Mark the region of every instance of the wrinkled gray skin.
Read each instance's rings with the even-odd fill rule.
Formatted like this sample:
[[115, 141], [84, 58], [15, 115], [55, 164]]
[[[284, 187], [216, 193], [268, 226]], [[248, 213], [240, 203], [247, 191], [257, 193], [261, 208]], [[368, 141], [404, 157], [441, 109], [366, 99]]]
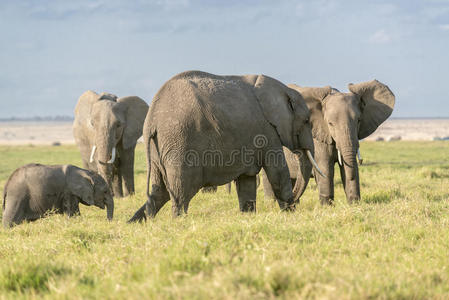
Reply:
[[[114, 95], [103, 93], [99, 95], [92, 91], [87, 91], [81, 95], [75, 109], [75, 118], [73, 128], [74, 137], [81, 154], [84, 168], [98, 172], [106, 181], [113, 190], [114, 196], [120, 197], [135, 193], [134, 182], [134, 157], [136, 144], [142, 133], [143, 124], [149, 106], [139, 97], [133, 96], [118, 98]], [[93, 145], [97, 147], [91, 163], [90, 159]], [[116, 151], [115, 161], [111, 162], [114, 147]]]
[[[213, 193], [217, 192], [217, 186], [213, 186], [209, 187], [206, 187], [202, 189], [202, 192], [205, 193]], [[232, 182], [228, 182], [225, 187], [227, 192], [227, 193], [231, 193], [232, 189]], [[256, 175], [256, 190], [260, 185], [260, 179], [259, 175], [260, 174]], [[296, 177], [296, 174], [295, 175]]]
[[[359, 146], [359, 140], [368, 136], [376, 130], [392, 113], [395, 101], [395, 96], [388, 87], [377, 80], [349, 85], [349, 93], [342, 93], [330, 87], [316, 88], [300, 87], [294, 84], [288, 85], [302, 94], [311, 113], [310, 119], [315, 149], [315, 157], [319, 167], [327, 177], [314, 176], [318, 185], [321, 204], [332, 204], [334, 197], [334, 166], [338, 161], [337, 150], [340, 150], [342, 162], [340, 172], [347, 200], [351, 203], [360, 200], [360, 190], [358, 166], [356, 157]], [[306, 184], [304, 176], [300, 176], [296, 185], [298, 189], [295, 193], [295, 197], [299, 198], [305, 190]], [[289, 167], [299, 166], [294, 161], [294, 156], [287, 160]], [[306, 169], [305, 173], [308, 174], [308, 169], [311, 168], [310, 164], [304, 166], [299, 163], [301, 168]], [[299, 173], [292, 169], [290, 177], [294, 178], [293, 173]], [[270, 196], [269, 186], [267, 184], [267, 191]]]
[[[294, 209], [294, 204], [291, 184], [282, 149], [282, 144], [293, 150], [305, 151], [306, 149], [314, 151], [307, 106], [299, 93], [274, 79], [263, 75], [227, 76], [219, 76], [198, 71], [189, 71], [177, 75], [164, 84], [152, 101], [144, 126], [144, 142], [146, 149], [148, 167], [147, 190], [148, 200], [129, 221], [140, 221], [146, 218], [145, 213], [153, 218], [163, 205], [171, 198], [173, 215], [178, 217], [183, 211], [187, 213], [190, 200], [202, 187], [223, 185], [235, 179], [240, 208], [241, 211], [256, 211], [256, 176], [263, 166], [282, 210]], [[211, 150], [219, 153], [220, 160], [216, 160], [212, 163], [204, 159]], [[273, 163], [264, 159], [268, 153], [276, 154], [277, 162]], [[152, 185], [151, 194], [149, 187], [150, 181]]]
[[114, 203], [110, 190], [107, 184], [99, 174], [88, 170], [81, 169], [72, 165], [54, 165], [28, 164], [14, 171], [5, 185], [3, 199], [3, 225], [7, 228], [25, 221], [33, 221], [44, 216], [46, 212], [53, 210], [57, 213], [65, 213], [70, 216], [79, 215], [79, 203], [90, 206], [94, 205], [102, 209], [107, 208], [107, 217], [110, 221], [113, 217]]
[[[287, 148], [283, 146], [283, 149], [289, 171], [291, 183], [292, 187], [296, 186], [296, 179], [298, 176], [298, 174], [301, 174], [300, 166], [305, 166], [308, 168], [313, 168], [308, 160], [301, 160], [302, 164], [299, 163], [298, 155], [292, 152]], [[266, 175], [263, 169], [261, 171], [262, 181], [264, 192], [264, 199], [271, 199], [276, 200], [276, 198]], [[305, 188], [310, 178], [310, 175], [309, 178], [303, 178], [303, 184], [301, 184], [300, 188]], [[296, 197], [298, 193], [294, 193], [294, 197], [299, 201], [299, 197], [303, 194], [303, 190], [297, 198]]]

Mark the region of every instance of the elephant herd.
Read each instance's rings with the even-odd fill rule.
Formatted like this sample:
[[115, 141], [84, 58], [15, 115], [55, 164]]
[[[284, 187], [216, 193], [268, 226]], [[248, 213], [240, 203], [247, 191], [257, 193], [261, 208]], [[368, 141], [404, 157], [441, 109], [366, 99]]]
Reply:
[[84, 170], [71, 165], [59, 166], [27, 165], [16, 170], [5, 184], [3, 206], [3, 223], [5, 227], [41, 217], [49, 210], [70, 215], [79, 214], [78, 203], [106, 208], [109, 220], [113, 215], [113, 196], [122, 197], [134, 193], [134, 154], [137, 141], [142, 135], [147, 159], [147, 201], [135, 213], [128, 222], [142, 221], [154, 216], [171, 199], [173, 216], [187, 213], [190, 201], [201, 188], [210, 189], [235, 181], [240, 210], [244, 212], [256, 210], [256, 192], [258, 175], [261, 169], [265, 195], [276, 200], [282, 210], [294, 210], [312, 175], [318, 184], [321, 204], [332, 204], [334, 197], [334, 165], [338, 162], [347, 200], [351, 202], [360, 200], [360, 190], [357, 157], [360, 140], [374, 132], [392, 113], [395, 97], [388, 87], [377, 80], [349, 85], [349, 93], [342, 93], [329, 86], [316, 88], [285, 85], [276, 79], [263, 75], [219, 76], [199, 71], [187, 71], [174, 76], [160, 88], [149, 107], [143, 100], [136, 96], [119, 98], [111, 94], [88, 91], [81, 95], [76, 106], [73, 133], [81, 154]]

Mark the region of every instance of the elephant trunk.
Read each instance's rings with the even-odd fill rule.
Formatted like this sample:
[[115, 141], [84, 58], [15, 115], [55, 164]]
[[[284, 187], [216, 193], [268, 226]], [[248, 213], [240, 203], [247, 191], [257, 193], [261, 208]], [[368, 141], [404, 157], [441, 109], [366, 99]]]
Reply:
[[105, 180], [111, 189], [112, 191], [113, 169], [113, 163], [116, 157], [116, 152], [115, 141], [111, 136], [105, 137], [102, 136], [96, 139], [96, 150], [97, 166], [98, 172]]
[[299, 153], [303, 156], [307, 157], [310, 162], [315, 169], [319, 174], [321, 176], [325, 177], [325, 176], [319, 168], [313, 156], [314, 150], [314, 144], [310, 125], [306, 125], [305, 127], [297, 137], [298, 146], [295, 150], [294, 152]]
[[299, 167], [296, 176], [296, 180], [295, 184], [293, 188], [293, 198], [295, 203], [299, 203], [299, 200], [306, 188], [310, 179], [313, 167], [311, 162], [308, 158], [306, 152], [308, 150], [303, 150], [296, 154], [299, 161]]
[[107, 211], [107, 218], [108, 220], [112, 220], [113, 218], [114, 206], [114, 202], [112, 197], [107, 201], [105, 203]]
[[101, 145], [97, 144], [97, 159], [100, 163], [105, 164], [113, 164], [116, 158], [116, 148], [114, 144], [113, 143], [109, 143], [106, 145]]
[[310, 150], [313, 154], [314, 150], [314, 144], [312, 135], [310, 125], [306, 125], [301, 132], [297, 136], [297, 144], [294, 150], [296, 151], [301, 150]]
[[346, 176], [351, 181], [355, 179], [357, 171], [358, 171], [357, 165], [356, 156], [357, 151], [355, 147], [350, 146], [345, 149], [342, 149], [341, 153], [342, 153], [343, 162]]
[[98, 166], [98, 172], [103, 178], [106, 182], [111, 190], [112, 192], [112, 184], [113, 174], [112, 165], [110, 164], [105, 164], [101, 162], [99, 162], [97, 166]]

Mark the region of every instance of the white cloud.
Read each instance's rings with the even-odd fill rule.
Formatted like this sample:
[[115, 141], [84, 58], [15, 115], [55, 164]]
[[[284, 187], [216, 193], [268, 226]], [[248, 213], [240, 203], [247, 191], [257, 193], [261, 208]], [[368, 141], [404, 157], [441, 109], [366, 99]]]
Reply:
[[391, 36], [383, 29], [377, 31], [369, 37], [368, 41], [371, 43], [376, 44], [385, 44], [390, 42], [391, 40]]
[[449, 24], [444, 24], [439, 26], [441, 30], [445, 31], [449, 31]]

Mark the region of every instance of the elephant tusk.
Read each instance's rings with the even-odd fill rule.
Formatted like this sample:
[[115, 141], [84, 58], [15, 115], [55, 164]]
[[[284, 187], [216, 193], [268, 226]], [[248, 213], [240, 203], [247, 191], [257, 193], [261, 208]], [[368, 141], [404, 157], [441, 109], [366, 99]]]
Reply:
[[361, 157], [360, 148], [357, 150], [357, 155], [359, 162], [360, 165], [364, 164], [363, 163], [363, 158]]
[[342, 166], [342, 158], [340, 150], [337, 149], [337, 153], [338, 161], [339, 165]]
[[311, 150], [306, 150], [306, 153], [309, 160], [312, 164], [315, 169], [322, 177], [327, 178], [322, 172], [319, 168], [310, 151]]
[[116, 149], [114, 146], [112, 150], [112, 155], [111, 159], [106, 163], [111, 164], [115, 161], [116, 153]]
[[97, 147], [94, 145], [92, 148], [92, 149], [89, 161], [91, 163], [93, 163], [94, 159], [94, 155]]

